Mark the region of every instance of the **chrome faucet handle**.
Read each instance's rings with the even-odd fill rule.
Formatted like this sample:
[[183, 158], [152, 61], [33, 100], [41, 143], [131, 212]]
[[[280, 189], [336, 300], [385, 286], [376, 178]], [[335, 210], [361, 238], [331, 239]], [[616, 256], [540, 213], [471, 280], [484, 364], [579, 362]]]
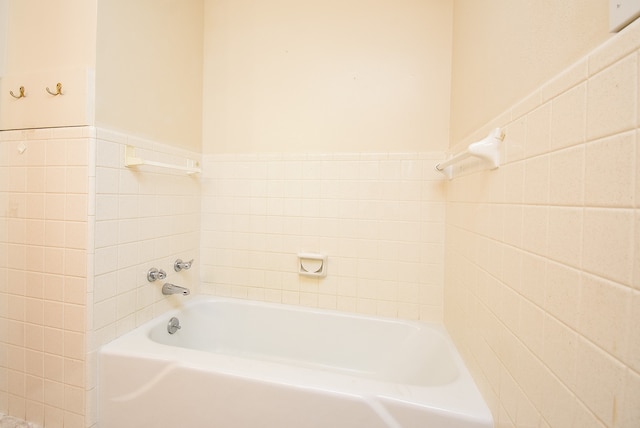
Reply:
[[160, 270], [156, 268], [151, 268], [147, 273], [147, 279], [149, 282], [153, 282], [157, 280], [164, 280], [167, 276], [166, 272], [160, 269]]
[[187, 262], [183, 262], [181, 259], [177, 259], [174, 264], [174, 269], [177, 273], [178, 272], [182, 270], [186, 270], [190, 269], [194, 260], [195, 259], [191, 259], [191, 260]]

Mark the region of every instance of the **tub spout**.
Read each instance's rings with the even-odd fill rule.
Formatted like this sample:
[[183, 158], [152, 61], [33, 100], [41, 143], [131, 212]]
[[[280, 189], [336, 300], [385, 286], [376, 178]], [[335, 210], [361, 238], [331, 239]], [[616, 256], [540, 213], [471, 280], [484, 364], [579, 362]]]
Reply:
[[190, 294], [190, 290], [187, 288], [179, 286], [169, 283], [165, 283], [162, 288], [162, 293], [165, 295], [181, 294], [186, 296]]

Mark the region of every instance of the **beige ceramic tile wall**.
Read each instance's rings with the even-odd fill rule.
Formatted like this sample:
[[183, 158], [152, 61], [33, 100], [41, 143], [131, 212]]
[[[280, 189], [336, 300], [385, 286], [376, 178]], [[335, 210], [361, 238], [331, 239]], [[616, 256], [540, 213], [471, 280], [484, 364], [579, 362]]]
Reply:
[[640, 157], [638, 125], [640, 22], [635, 24], [548, 83], [486, 127], [462, 142], [457, 149], [483, 136], [492, 126], [505, 128], [504, 163], [497, 171], [466, 172], [448, 183], [446, 254], [445, 322], [472, 369], [500, 427], [640, 427]]
[[[155, 316], [183, 303], [189, 297], [161, 295], [161, 287], [165, 281], [147, 282], [146, 272], [153, 267], [167, 271], [167, 281], [190, 288], [193, 294], [198, 294], [198, 274], [201, 261], [199, 255], [200, 223], [200, 176], [153, 167], [145, 166], [132, 169], [124, 167], [125, 145], [136, 146], [136, 156], [164, 163], [186, 165], [186, 158], [198, 160], [201, 155], [149, 141], [97, 128], [96, 152], [94, 217], [95, 221], [93, 261], [95, 280], [89, 292], [89, 301], [93, 303], [89, 329], [90, 336], [88, 361], [91, 374], [96, 372], [96, 352], [100, 346], [146, 322]], [[92, 375], [88, 382], [88, 427], [97, 422], [95, 377]], [[177, 257], [186, 260], [195, 259], [193, 269], [176, 273], [172, 266]]]
[[[391, 153], [385, 154], [232, 155], [210, 155], [205, 157], [202, 204], [202, 292], [212, 294], [414, 319], [441, 320], [444, 271], [444, 227], [445, 205], [442, 181], [434, 169], [435, 160], [442, 158], [442, 153]], [[321, 279], [299, 276], [297, 256], [298, 252], [320, 252], [328, 255], [328, 276]]]
[[0, 333], [0, 411], [50, 427], [84, 427], [85, 403], [85, 347], [88, 233], [87, 215], [89, 198], [88, 161], [93, 142], [91, 128], [58, 128], [26, 131], [6, 131], [0, 133]]

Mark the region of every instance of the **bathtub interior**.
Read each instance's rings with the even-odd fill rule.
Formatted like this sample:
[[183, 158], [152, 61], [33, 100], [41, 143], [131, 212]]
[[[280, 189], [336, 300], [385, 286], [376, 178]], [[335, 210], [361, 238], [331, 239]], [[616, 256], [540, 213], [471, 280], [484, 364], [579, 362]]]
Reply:
[[[295, 428], [421, 428], [433, 426], [452, 428], [492, 428], [493, 424], [491, 414], [442, 326], [281, 305], [202, 297], [185, 304], [181, 309], [169, 312], [102, 347], [98, 355], [98, 407], [101, 428], [173, 428], [177, 426]], [[181, 319], [181, 329], [173, 336], [167, 332], [168, 321], [174, 315]]]
[[459, 373], [444, 333], [439, 325], [429, 325], [389, 319], [349, 315], [332, 311], [318, 311], [282, 305], [258, 304], [247, 302], [218, 301], [203, 305], [195, 305], [184, 308], [179, 315], [181, 328], [175, 334], [169, 334], [166, 327], [169, 318], [163, 319], [150, 329], [150, 338], [157, 343], [238, 357], [333, 371], [358, 376], [398, 383], [431, 386], [446, 384], [456, 379]]

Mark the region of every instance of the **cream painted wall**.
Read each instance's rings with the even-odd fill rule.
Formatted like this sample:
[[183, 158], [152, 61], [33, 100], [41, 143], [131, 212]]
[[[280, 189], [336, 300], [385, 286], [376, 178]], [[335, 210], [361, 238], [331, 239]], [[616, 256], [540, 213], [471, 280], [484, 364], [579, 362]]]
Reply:
[[7, 42], [4, 75], [15, 75], [74, 67], [93, 67], [95, 60], [95, 29], [97, 0], [60, 0], [52, 2], [37, 0], [5, 0], [7, 28]]
[[[3, 0], [0, 4], [0, 95], [0, 129], [29, 129], [34, 128], [88, 125], [93, 124], [93, 71], [95, 64], [95, 33], [97, 0], [61, 0], [54, 2], [44, 2], [33, 0]], [[52, 97], [44, 91], [46, 87], [54, 88], [58, 82], [62, 84], [63, 97]], [[9, 97], [10, 92], [17, 92], [20, 87], [25, 87], [26, 98], [18, 100]]]
[[206, 0], [205, 5], [203, 153], [320, 152], [424, 151], [445, 149], [449, 140], [449, 98], [451, 50], [452, 2], [448, 0], [437, 1], [401, 0], [364, 1], [313, 0], [302, 2], [291, 0]]
[[608, 32], [608, 1], [596, 0], [524, 0], [520, 1], [504, 0], [454, 0], [453, 67], [451, 99], [451, 140], [453, 144], [493, 118], [532, 91], [542, 83], [580, 58], [610, 36]]
[[8, 0], [0, 0], [0, 76], [5, 75], [6, 61], [7, 38], [8, 32], [7, 33], [8, 24]]
[[96, 125], [191, 150], [200, 151], [201, 129], [203, 12], [203, 0], [172, 0], [152, 1], [106, 0], [99, 3], [98, 14], [96, 76]]

